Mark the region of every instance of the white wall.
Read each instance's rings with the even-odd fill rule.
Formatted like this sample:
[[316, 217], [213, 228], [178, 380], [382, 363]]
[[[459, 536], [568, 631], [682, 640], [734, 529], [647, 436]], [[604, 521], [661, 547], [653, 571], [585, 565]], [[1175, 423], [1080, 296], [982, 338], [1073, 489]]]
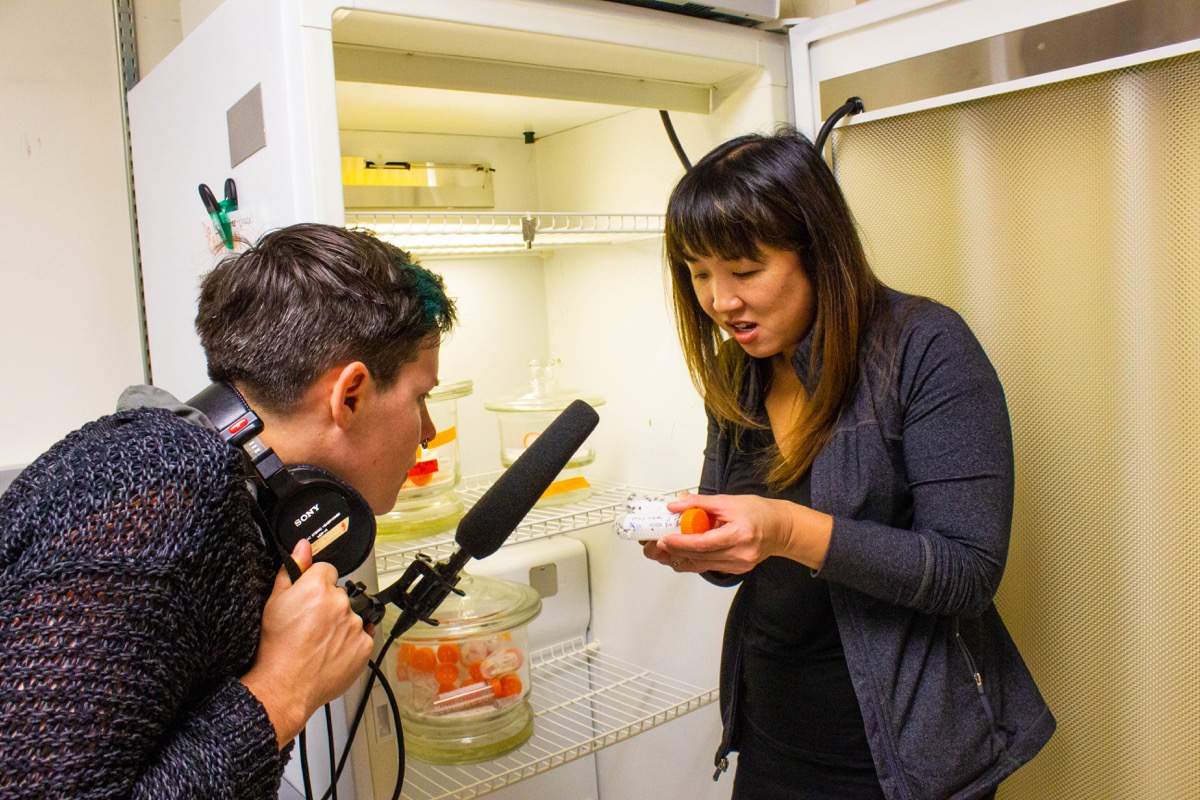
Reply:
[[0, 0], [0, 209], [0, 412], [0, 467], [27, 463], [68, 431], [111, 410], [122, 387], [143, 381], [129, 211], [127, 198], [116, 41], [112, 5], [91, 0], [60, 0], [51, 4]]

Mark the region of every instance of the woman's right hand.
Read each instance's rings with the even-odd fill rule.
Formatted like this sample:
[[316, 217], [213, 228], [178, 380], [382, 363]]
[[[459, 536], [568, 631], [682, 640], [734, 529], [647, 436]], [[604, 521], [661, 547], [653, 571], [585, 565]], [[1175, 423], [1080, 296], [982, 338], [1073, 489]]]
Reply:
[[704, 509], [716, 526], [702, 534], [672, 534], [646, 544], [643, 549], [646, 557], [670, 566], [677, 572], [719, 572], [742, 575], [770, 556], [783, 556], [815, 569], [820, 567], [828, 547], [834, 519], [828, 515], [785, 500], [769, 499], [751, 495], [696, 495], [683, 493], [666, 507], [675, 514], [692, 507]]
[[323, 705], [343, 695], [365, 668], [373, 649], [373, 639], [363, 622], [351, 609], [348, 594], [338, 585], [336, 568], [326, 563], [313, 564], [310, 545], [302, 539], [291, 554], [303, 574], [293, 584], [283, 567], [278, 573], [272, 593], [264, 607], [258, 648], [252, 668], [240, 679], [263, 705], [276, 730], [279, 746], [283, 747], [301, 731], [311, 715]]

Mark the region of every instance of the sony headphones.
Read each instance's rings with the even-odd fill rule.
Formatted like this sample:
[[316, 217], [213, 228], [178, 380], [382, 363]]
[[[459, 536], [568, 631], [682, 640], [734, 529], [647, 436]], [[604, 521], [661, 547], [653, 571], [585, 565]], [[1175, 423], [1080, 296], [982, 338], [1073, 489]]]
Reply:
[[284, 466], [278, 456], [258, 438], [265, 426], [238, 391], [229, 383], [219, 382], [212, 384], [186, 403], [207, 415], [223, 439], [246, 453], [259, 486], [258, 500], [268, 531], [287, 562], [294, 547], [303, 538], [310, 542], [314, 561], [328, 562], [337, 569], [339, 577], [344, 577], [364, 562], [373, 548], [375, 539], [375, 517], [367, 502], [358, 491], [337, 476], [317, 466], [304, 464]]

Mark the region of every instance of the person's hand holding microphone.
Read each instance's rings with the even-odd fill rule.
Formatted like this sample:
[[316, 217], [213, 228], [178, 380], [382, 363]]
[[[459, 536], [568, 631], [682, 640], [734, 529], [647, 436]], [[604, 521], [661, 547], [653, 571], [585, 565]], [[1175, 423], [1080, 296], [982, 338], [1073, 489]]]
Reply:
[[349, 596], [339, 584], [337, 571], [331, 564], [320, 562], [313, 564], [310, 544], [302, 538], [295, 547], [291, 556], [303, 574], [293, 583], [282, 566], [276, 577], [274, 588], [264, 608], [258, 650], [251, 668], [240, 680], [263, 705], [275, 729], [280, 747], [286, 745], [300, 732], [311, 715], [322, 706], [344, 694], [364, 670], [373, 649], [373, 628], [352, 611]]

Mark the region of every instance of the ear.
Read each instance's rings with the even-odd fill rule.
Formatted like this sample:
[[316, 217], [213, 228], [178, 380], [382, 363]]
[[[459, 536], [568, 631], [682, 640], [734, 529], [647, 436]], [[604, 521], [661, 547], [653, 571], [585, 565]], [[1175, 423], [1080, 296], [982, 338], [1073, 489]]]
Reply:
[[356, 361], [348, 364], [336, 371], [329, 396], [330, 410], [333, 421], [338, 427], [345, 429], [352, 425], [357, 414], [362, 411], [364, 402], [369, 402], [374, 390], [374, 383], [367, 367], [361, 362]]

